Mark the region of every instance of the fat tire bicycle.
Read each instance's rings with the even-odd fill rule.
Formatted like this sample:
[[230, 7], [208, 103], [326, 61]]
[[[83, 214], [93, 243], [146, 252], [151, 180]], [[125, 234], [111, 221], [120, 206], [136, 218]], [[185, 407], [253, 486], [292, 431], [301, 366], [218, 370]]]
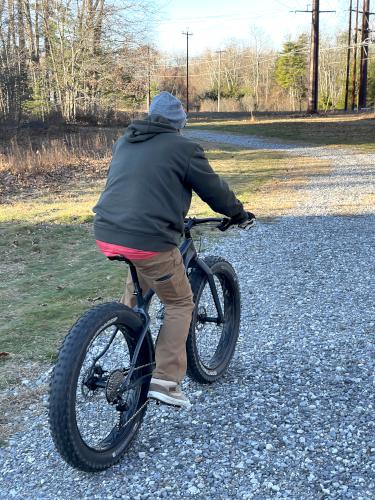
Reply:
[[[83, 471], [96, 472], [107, 468], [120, 461], [139, 431], [149, 400], [147, 394], [155, 362], [154, 344], [150, 330], [150, 304], [154, 293], [151, 289], [143, 295], [134, 265], [122, 256], [110, 258], [128, 263], [134, 284], [134, 293], [137, 305], [132, 309], [118, 302], [103, 303], [88, 310], [72, 327], [63, 341], [51, 378], [49, 398], [49, 421], [52, 438], [59, 453], [68, 464]], [[239, 285], [236, 274], [230, 263], [220, 257], [209, 256], [202, 259], [197, 255], [190, 229], [198, 225], [208, 223], [219, 223], [218, 229], [225, 230], [232, 225], [230, 219], [207, 218], [203, 219], [190, 218], [185, 220], [184, 239], [180, 249], [191, 286], [195, 305], [186, 346], [187, 352], [187, 373], [193, 379], [201, 383], [211, 383], [219, 379], [227, 369], [233, 356], [239, 332], [241, 306]]]

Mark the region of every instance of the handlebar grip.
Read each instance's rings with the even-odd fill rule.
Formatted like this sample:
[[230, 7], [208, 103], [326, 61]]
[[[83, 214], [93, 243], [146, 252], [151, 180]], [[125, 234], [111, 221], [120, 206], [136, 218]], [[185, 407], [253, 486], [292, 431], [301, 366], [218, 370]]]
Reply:
[[225, 231], [232, 225], [232, 222], [230, 218], [224, 218], [221, 223], [217, 226], [217, 229], [224, 232]]
[[246, 230], [248, 230], [256, 225], [256, 219], [254, 218], [252, 218], [238, 225], [239, 228]]

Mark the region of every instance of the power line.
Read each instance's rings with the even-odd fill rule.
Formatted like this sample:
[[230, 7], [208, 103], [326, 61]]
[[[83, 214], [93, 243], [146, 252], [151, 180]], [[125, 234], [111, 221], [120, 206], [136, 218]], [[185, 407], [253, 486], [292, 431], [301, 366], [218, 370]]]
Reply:
[[275, 0], [277, 4], [278, 3], [281, 6], [288, 9], [291, 9], [291, 7], [287, 5], [283, 2], [280, 0]]
[[[258, 60], [259, 63], [266, 63], [271, 61], [275, 61], [280, 57], [288, 57], [295, 54], [307, 54], [311, 51], [308, 49], [296, 49], [287, 53], [276, 53], [270, 57], [260, 58]], [[328, 47], [320, 49], [320, 53], [350, 49], [362, 46], [359, 42], [358, 44], [349, 46], [345, 45], [334, 47]], [[154, 73], [153, 74], [154, 77], [165, 78], [182, 78], [184, 75], [174, 75]], [[211, 72], [207, 72], [192, 74], [189, 73], [189, 78], [196, 77], [210, 76], [212, 74], [212, 70]], [[237, 66], [234, 70], [243, 70], [253, 68], [254, 64], [245, 65]], [[172, 69], [176, 69], [184, 67], [186, 65], [176, 65], [170, 68]], [[253, 55], [241, 55], [242, 59], [243, 58], [253, 57]], [[192, 63], [189, 60], [189, 69]], [[210, 62], [215, 63], [214, 58]]]
[[[205, 64], [214, 64], [216, 59], [212, 56], [208, 57], [200, 58], [196, 57], [189, 60], [189, 67], [191, 66]], [[184, 67], [186, 63], [175, 63], [174, 60], [180, 57], [172, 57], [168, 59], [164, 59], [165, 63], [154, 63], [152, 67], [165, 67], [169, 65], [174, 68], [177, 67]], [[350, 44], [342, 45], [320, 49], [320, 52], [324, 51], [337, 50], [344, 50], [353, 49], [355, 45], [359, 47], [361, 46], [361, 41], [356, 44]], [[310, 52], [310, 49], [294, 49], [292, 53], [306, 53]], [[266, 60], [270, 60], [274, 57], [279, 56], [289, 55], [274, 51], [273, 54], [270, 58], [268, 56]], [[255, 56], [252, 54], [241, 54], [241, 58], [251, 58]], [[163, 60], [162, 58], [158, 58], [159, 60]], [[260, 59], [261, 62], [264, 59]]]
[[[278, 53], [276, 52], [269, 56], [263, 58], [259, 58], [257, 62], [263, 63], [267, 62], [272, 61], [280, 57], [287, 57], [291, 55], [298, 54], [306, 54], [310, 53], [310, 49], [295, 49], [287, 53]], [[320, 49], [320, 53], [324, 52], [333, 51], [352, 49], [355, 47], [360, 47], [362, 43], [358, 43], [355, 45], [353, 44], [349, 46], [347, 45], [343, 45], [332, 47], [327, 47]], [[215, 62], [214, 57], [209, 59], [204, 59], [201, 61], [189, 61], [189, 67], [193, 65], [198, 65], [212, 63], [212, 66]], [[175, 64], [171, 65], [170, 69], [173, 69], [185, 67], [186, 63], [184, 64]], [[194, 74], [190, 75], [190, 77], [197, 76], [206, 76], [212, 73], [202, 73]], [[247, 54], [240, 54], [241, 58], [252, 58], [255, 56], [253, 54], [245, 55]], [[253, 67], [253, 65], [240, 66], [244, 69]], [[160, 64], [153, 67], [158, 66], [165, 67], [165, 65]], [[171, 76], [169, 75], [158, 75], [161, 76]]]
[[194, 23], [201, 22], [205, 22], [208, 20], [213, 20], [213, 21], [222, 19], [229, 20], [250, 20], [257, 19], [261, 17], [265, 17], [275, 13], [275, 10], [264, 10], [252, 16], [245, 16], [237, 14], [227, 15], [229, 14], [213, 15], [202, 16], [184, 17], [155, 22], [159, 25], [168, 24], [174, 24], [185, 23], [183, 24], [194, 22]]
[[[274, 52], [270, 55], [262, 58], [257, 58], [257, 64], [266, 63], [270, 61], [274, 62], [278, 58], [283, 57], [287, 57], [294, 54], [307, 54], [310, 49], [295, 49], [287, 53], [278, 53]], [[357, 47], [361, 47], [362, 42], [356, 44], [327, 47], [320, 49], [320, 52], [345, 50], [349, 49], [353, 49]], [[211, 57], [198, 60], [191, 62], [189, 59], [189, 69], [192, 64], [198, 65], [203, 64], [210, 64], [211, 68], [215, 63], [215, 58]], [[181, 75], [160, 74], [153, 71], [153, 77], [166, 78], [181, 78]], [[189, 77], [195, 77], [212, 76], [212, 71], [209, 72], [202, 72], [195, 74], [189, 74]], [[233, 69], [236, 71], [244, 70], [248, 68], [254, 68], [254, 64], [247, 65], [240, 65]], [[241, 59], [254, 58], [254, 54], [244, 54], [243, 51], [237, 54]], [[183, 67], [185, 65], [175, 64], [171, 64], [170, 69], [173, 70]], [[148, 76], [148, 59], [147, 61], [147, 70], [143, 70], [146, 79]], [[154, 68], [158, 66], [165, 67], [166, 65], [161, 64], [159, 65], [154, 63], [152, 66]], [[365, 41], [366, 45], [373, 42], [370, 38]], [[141, 69], [140, 73], [142, 73]]]

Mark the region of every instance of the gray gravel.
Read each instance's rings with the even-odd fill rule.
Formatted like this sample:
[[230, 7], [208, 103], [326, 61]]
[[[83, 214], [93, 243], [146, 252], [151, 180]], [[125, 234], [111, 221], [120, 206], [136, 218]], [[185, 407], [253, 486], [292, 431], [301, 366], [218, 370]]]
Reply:
[[276, 142], [253, 136], [238, 135], [198, 130], [190, 130], [184, 134], [193, 139], [211, 141], [245, 147], [269, 150], [281, 150], [292, 156], [305, 156], [318, 158], [325, 161], [331, 165], [332, 171], [330, 176], [312, 174], [309, 184], [300, 188], [305, 191], [304, 196], [304, 203], [292, 209], [291, 215], [333, 215], [346, 213], [355, 214], [374, 214], [375, 210], [374, 204], [375, 188], [375, 153], [355, 152], [351, 149], [314, 146], [305, 146]]
[[[240, 276], [243, 306], [241, 334], [236, 355], [225, 378], [212, 386], [201, 386], [186, 379], [184, 387], [194, 404], [192, 409], [181, 411], [150, 405], [140, 434], [126, 459], [111, 469], [95, 476], [70, 469], [57, 455], [50, 440], [46, 422], [45, 399], [24, 414], [26, 429], [12, 438], [8, 447], [1, 449], [0, 498], [99, 498], [149, 499], [160, 498], [239, 499], [375, 499], [375, 330], [374, 277], [375, 251], [374, 240], [375, 214], [362, 197], [375, 189], [370, 173], [375, 169], [374, 154], [355, 154], [327, 148], [298, 148], [282, 146], [293, 154], [304, 154], [329, 157], [333, 167], [330, 177], [313, 176], [306, 190], [305, 201], [289, 215], [245, 233], [234, 230], [209, 252], [229, 258]], [[350, 199], [354, 215], [340, 216], [344, 201]], [[246, 146], [246, 137], [226, 136], [228, 142], [235, 140]], [[222, 134], [216, 134], [212, 139], [224, 142]], [[276, 148], [280, 145], [267, 143], [267, 148]]]

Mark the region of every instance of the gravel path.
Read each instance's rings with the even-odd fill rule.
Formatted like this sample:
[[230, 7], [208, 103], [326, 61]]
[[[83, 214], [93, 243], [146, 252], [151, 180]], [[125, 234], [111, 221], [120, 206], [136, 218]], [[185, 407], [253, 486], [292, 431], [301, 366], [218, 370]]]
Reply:
[[271, 150], [281, 150], [293, 156], [302, 156], [315, 157], [327, 161], [332, 167], [332, 176], [316, 175], [313, 172], [309, 183], [301, 189], [306, 191], [303, 196], [305, 202], [292, 210], [291, 215], [333, 215], [345, 213], [356, 214], [374, 214], [375, 178], [375, 153], [355, 152], [349, 149], [313, 146], [305, 146], [281, 143], [274, 143], [262, 138], [251, 136], [245, 136], [197, 130], [190, 130], [184, 134], [193, 139], [199, 139], [251, 148]]
[[[91, 475], [70, 469], [55, 452], [47, 430], [45, 400], [23, 415], [28, 429], [13, 437], [8, 447], [1, 449], [0, 498], [64, 499], [71, 498], [129, 499], [164, 498], [235, 499], [375, 499], [375, 311], [373, 282], [375, 257], [374, 233], [375, 221], [374, 208], [365, 203], [374, 188], [375, 154], [349, 154], [345, 151], [326, 148], [306, 148], [281, 145], [289, 153], [313, 155], [330, 159], [333, 173], [328, 177], [312, 175], [306, 190], [305, 202], [271, 224], [261, 224], [249, 234], [234, 231], [209, 252], [228, 257], [240, 276], [243, 305], [242, 329], [236, 356], [225, 378], [212, 386], [201, 386], [186, 379], [184, 386], [194, 405], [190, 411], [181, 411], [150, 405], [140, 434], [132, 449], [120, 464], [100, 474]], [[281, 146], [243, 137], [199, 132], [201, 138], [250, 146], [276, 148]], [[353, 216], [334, 215], [343, 212], [349, 202]]]

